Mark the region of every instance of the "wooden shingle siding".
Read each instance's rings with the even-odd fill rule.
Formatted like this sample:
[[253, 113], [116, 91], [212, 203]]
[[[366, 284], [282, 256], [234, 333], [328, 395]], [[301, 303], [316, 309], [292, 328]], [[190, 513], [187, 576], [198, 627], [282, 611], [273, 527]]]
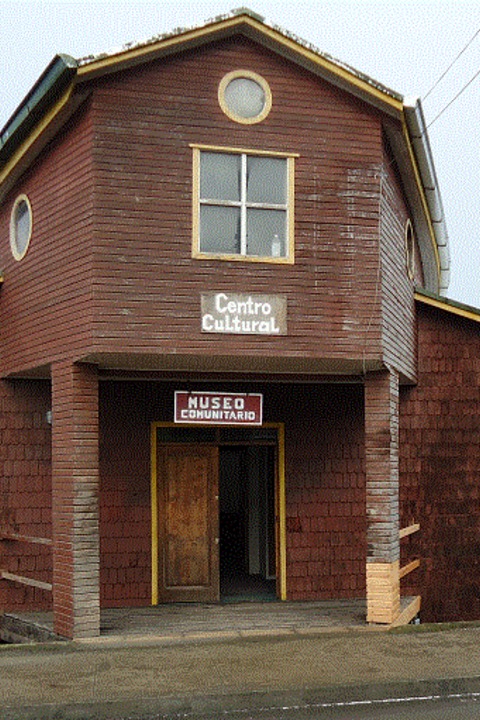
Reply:
[[[97, 351], [190, 352], [205, 354], [311, 355], [339, 357], [378, 356], [380, 352], [379, 317], [371, 317], [371, 299], [375, 291], [378, 245], [378, 182], [371, 170], [381, 162], [380, 119], [362, 105], [279, 58], [244, 41], [231, 41], [132, 72], [99, 85], [94, 98], [96, 190], [96, 228], [95, 343]], [[295, 185], [295, 266], [262, 264], [191, 259], [192, 143], [297, 153]], [[207, 337], [200, 333], [200, 292], [210, 290], [245, 292], [281, 291], [288, 295], [289, 334], [285, 338]], [[232, 123], [222, 112], [217, 101], [217, 85], [226, 72], [242, 66], [260, 73], [269, 82], [273, 96], [273, 110], [264, 122], [249, 128]], [[365, 176], [375, 200], [359, 198], [367, 206], [368, 217], [352, 214], [351, 175]]]
[[394, 172], [391, 156], [386, 154], [382, 185], [381, 202], [382, 206], [381, 237], [381, 288], [382, 302], [383, 342], [385, 362], [396, 368], [409, 380], [415, 380], [416, 348], [415, 323], [415, 305], [413, 297], [413, 282], [408, 278], [405, 239], [405, 226], [408, 215], [400, 191], [399, 181]]
[[[91, 127], [88, 115], [81, 113], [77, 120], [46, 150], [29, 175], [25, 176], [3, 205], [0, 212], [1, 254], [6, 281], [2, 293], [0, 320], [2, 327], [2, 373], [19, 372], [45, 364], [58, 357], [80, 353], [88, 342], [90, 327], [92, 281], [91, 264], [93, 207], [93, 187], [91, 145]], [[33, 231], [29, 250], [22, 261], [16, 262], [11, 255], [9, 245], [9, 222], [12, 203], [20, 192], [28, 194], [33, 212]]]
[[480, 430], [479, 419], [480, 397], [480, 342], [479, 323], [417, 303], [418, 323], [418, 386], [401, 389], [400, 427], [401, 452], [400, 463], [400, 503], [401, 523], [404, 527], [414, 521], [420, 524], [420, 530], [402, 543], [402, 563], [417, 558], [421, 559], [420, 568], [402, 581], [403, 594], [422, 594], [422, 619], [427, 622], [479, 619], [480, 615], [480, 493], [478, 480], [480, 468]]
[[[52, 579], [52, 556], [51, 547], [48, 543], [30, 542], [29, 538], [42, 538], [46, 540], [52, 538], [51, 505], [51, 428], [46, 419], [46, 414], [51, 405], [49, 384], [44, 381], [14, 381], [0, 384], [0, 468], [1, 472], [0, 537], [0, 569], [13, 574], [27, 577], [45, 583], [50, 583]], [[12, 583], [0, 582], [0, 607], [12, 610], [33, 608], [51, 610], [52, 595], [37, 587]]]

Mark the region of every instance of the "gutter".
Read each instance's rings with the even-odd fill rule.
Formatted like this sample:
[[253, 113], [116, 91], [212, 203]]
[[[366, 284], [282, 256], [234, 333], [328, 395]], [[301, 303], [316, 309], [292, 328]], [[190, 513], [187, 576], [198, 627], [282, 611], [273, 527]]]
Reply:
[[448, 234], [446, 226], [443, 206], [434, 165], [423, 112], [419, 98], [413, 98], [404, 100], [404, 111], [406, 123], [418, 166], [429, 211], [438, 251], [440, 270], [439, 284], [440, 292], [447, 290], [450, 278], [450, 258]]
[[58, 100], [77, 72], [78, 63], [75, 59], [67, 55], [62, 54], [56, 56], [47, 67], [28, 94], [0, 132], [0, 168], [4, 165], [29, 134], [38, 121]]

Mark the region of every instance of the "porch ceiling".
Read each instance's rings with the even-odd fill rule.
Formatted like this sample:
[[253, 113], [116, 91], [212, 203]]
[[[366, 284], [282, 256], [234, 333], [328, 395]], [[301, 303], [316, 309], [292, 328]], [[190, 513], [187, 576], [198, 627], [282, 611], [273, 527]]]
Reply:
[[80, 361], [97, 365], [100, 370], [182, 372], [263, 374], [302, 375], [363, 376], [364, 372], [381, 369], [382, 365], [381, 360], [375, 360], [324, 358], [300, 356], [296, 357], [279, 357], [236, 355], [225, 356], [161, 354], [100, 353], [87, 355]]

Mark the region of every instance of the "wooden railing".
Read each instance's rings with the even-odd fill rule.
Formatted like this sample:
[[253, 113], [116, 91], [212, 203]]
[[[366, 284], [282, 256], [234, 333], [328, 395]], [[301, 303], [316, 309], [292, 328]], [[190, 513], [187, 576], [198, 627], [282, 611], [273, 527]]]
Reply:
[[[52, 584], [46, 582], [9, 572], [9, 571], [0, 569], [0, 578], [9, 581], [32, 587], [35, 587], [50, 592], [52, 591]], [[51, 545], [53, 541], [49, 538], [44, 538], [25, 535], [7, 531], [0, 531], [0, 540], [5, 541], [9, 541], [20, 542], [30, 544]]]
[[[393, 624], [393, 626], [398, 626], [407, 624], [413, 620], [419, 612], [421, 603], [421, 596], [418, 595], [411, 598], [405, 598], [406, 602], [401, 600], [401, 609], [400, 614]], [[399, 581], [401, 579], [419, 567], [421, 563], [420, 559], [416, 559], [411, 561], [399, 569]], [[400, 529], [399, 534], [400, 540], [417, 532], [420, 530], [420, 523], [413, 523], [405, 528]]]
[[52, 539], [48, 538], [43, 538], [2, 531], [0, 531], [0, 540], [5, 540], [18, 541], [28, 543], [48, 545], [52, 545]]
[[401, 539], [414, 533], [418, 532], [420, 529], [420, 525], [419, 523], [416, 523], [404, 528], [399, 531], [399, 538]]

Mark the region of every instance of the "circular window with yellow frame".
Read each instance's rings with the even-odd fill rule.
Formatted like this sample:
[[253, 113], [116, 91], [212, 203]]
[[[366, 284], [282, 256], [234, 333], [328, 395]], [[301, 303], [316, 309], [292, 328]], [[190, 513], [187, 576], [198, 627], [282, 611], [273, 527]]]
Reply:
[[272, 96], [270, 88], [266, 80], [256, 73], [248, 70], [236, 70], [225, 75], [219, 85], [218, 92], [218, 98], [220, 106], [225, 114], [233, 121], [244, 124], [252, 124], [259, 123], [267, 117], [272, 107]]
[[18, 261], [22, 260], [28, 250], [32, 233], [33, 222], [32, 217], [32, 210], [30, 202], [27, 196], [23, 194], [17, 197], [13, 206], [10, 219], [10, 244], [13, 257]]

